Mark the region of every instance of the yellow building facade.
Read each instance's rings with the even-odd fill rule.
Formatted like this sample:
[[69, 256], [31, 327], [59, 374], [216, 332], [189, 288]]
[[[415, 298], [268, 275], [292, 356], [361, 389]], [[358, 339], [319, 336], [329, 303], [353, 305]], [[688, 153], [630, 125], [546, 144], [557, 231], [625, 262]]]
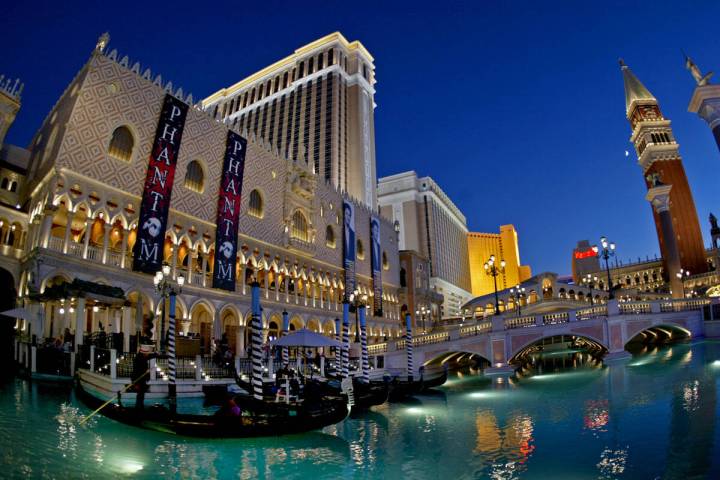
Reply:
[[483, 266], [493, 254], [498, 264], [501, 260], [505, 261], [504, 272], [497, 276], [497, 289], [500, 290], [513, 287], [531, 277], [531, 267], [526, 265], [521, 265], [520, 259], [517, 233], [513, 225], [502, 225], [499, 233], [489, 233], [471, 232], [467, 233], [468, 250], [472, 292], [473, 296], [481, 296], [494, 292], [493, 277], [487, 274]]

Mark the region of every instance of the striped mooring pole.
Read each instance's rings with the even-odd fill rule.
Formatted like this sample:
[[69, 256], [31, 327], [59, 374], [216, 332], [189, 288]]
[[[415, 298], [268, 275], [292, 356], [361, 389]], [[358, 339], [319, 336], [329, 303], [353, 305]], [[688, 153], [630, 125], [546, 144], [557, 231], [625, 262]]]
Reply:
[[[289, 316], [288, 312], [284, 310], [282, 313], [282, 328], [281, 337], [287, 336], [289, 329]], [[287, 346], [283, 346], [281, 351], [282, 359], [283, 366], [289, 363], [289, 355]]]
[[408, 380], [413, 381], [414, 364], [413, 363], [413, 348], [412, 325], [412, 321], [409, 312], [406, 316], [406, 343], [407, 365]]
[[343, 323], [342, 336], [341, 359], [341, 375], [342, 379], [348, 378], [349, 374], [349, 305], [347, 302], [343, 302]]
[[176, 293], [171, 290], [169, 297], [169, 326], [167, 339], [168, 349], [168, 361], [169, 381], [168, 390], [170, 409], [172, 413], [176, 413], [177, 407], [176, 400], [177, 396], [176, 385], [176, 361], [175, 338], [176, 316]]
[[367, 340], [366, 310], [366, 306], [359, 306], [359, 313], [360, 338], [361, 342], [361, 379], [363, 383], [369, 383], [369, 364]]
[[[336, 347], [335, 352], [335, 366], [336, 374], [339, 374], [341, 370], [341, 349]], [[341, 341], [341, 323], [339, 318], [335, 318], [335, 340], [339, 342]]]
[[262, 381], [263, 373], [262, 358], [263, 354], [262, 349], [262, 322], [260, 304], [260, 287], [258, 281], [253, 281], [251, 288], [251, 309], [252, 349], [252, 377], [253, 395], [256, 400], [263, 400], [263, 388]]

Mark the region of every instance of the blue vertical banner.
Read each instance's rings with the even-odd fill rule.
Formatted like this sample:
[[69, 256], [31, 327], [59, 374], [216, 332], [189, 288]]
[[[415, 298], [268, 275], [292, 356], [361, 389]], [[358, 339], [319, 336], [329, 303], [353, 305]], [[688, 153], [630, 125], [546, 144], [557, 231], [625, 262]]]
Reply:
[[133, 270], [153, 274], [161, 269], [163, 258], [163, 251], [173, 183], [181, 141], [188, 109], [188, 105], [166, 93], [161, 111], [151, 152], [141, 200], [137, 235], [133, 250]]
[[355, 216], [354, 205], [347, 200], [343, 200], [343, 264], [345, 275], [345, 300], [349, 300], [350, 295], [355, 290], [356, 282], [355, 268], [356, 260], [356, 245]]
[[374, 214], [370, 219], [371, 260], [372, 277], [373, 285], [373, 315], [377, 317], [382, 317], [383, 313], [382, 290], [382, 254], [380, 236], [380, 221]]
[[215, 260], [213, 274], [213, 288], [219, 288], [234, 292], [236, 283], [236, 271], [238, 228], [241, 199], [241, 193], [245, 162], [245, 156], [247, 141], [238, 134], [232, 131], [228, 131], [226, 147], [218, 199], [216, 223]]

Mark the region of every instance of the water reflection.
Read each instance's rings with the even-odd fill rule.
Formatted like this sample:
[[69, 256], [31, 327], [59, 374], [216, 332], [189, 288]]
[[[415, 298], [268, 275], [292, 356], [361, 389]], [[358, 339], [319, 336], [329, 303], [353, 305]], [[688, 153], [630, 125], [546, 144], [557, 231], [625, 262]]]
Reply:
[[516, 376], [489, 378], [470, 370], [452, 378], [439, 394], [421, 395], [410, 402], [382, 406], [315, 433], [266, 439], [206, 440], [176, 437], [129, 428], [97, 415], [86, 427], [78, 427], [78, 419], [89, 412], [66, 391], [23, 382], [0, 388], [0, 458], [0, 471], [7, 476], [60, 477], [69, 478], [110, 476], [192, 478], [280, 478], [320, 480], [326, 478], [557, 478], [560, 471], [563, 478], [720, 478], [716, 417], [719, 368], [713, 362], [720, 359], [720, 343], [708, 343], [657, 348], [635, 356], [628, 364], [606, 367], [584, 353], [573, 351], [533, 358]]

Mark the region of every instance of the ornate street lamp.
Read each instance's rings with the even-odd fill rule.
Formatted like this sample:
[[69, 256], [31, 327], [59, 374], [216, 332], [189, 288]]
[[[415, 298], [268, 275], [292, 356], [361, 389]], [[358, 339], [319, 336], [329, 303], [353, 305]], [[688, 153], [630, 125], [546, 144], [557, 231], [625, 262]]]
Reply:
[[609, 242], [605, 236], [602, 236], [600, 240], [602, 246], [602, 250], [601, 252], [596, 244], [592, 248], [594, 252], [604, 259], [607, 274], [608, 284], [608, 293], [609, 291], [608, 299], [613, 299], [614, 295], [612, 290], [613, 288], [609, 267], [609, 258], [615, 255], [615, 250], [616, 246], [613, 242]]
[[360, 333], [358, 311], [359, 307], [364, 306], [367, 304], [368, 297], [366, 293], [361, 295], [359, 289], [355, 289], [350, 295], [349, 302], [354, 308], [355, 312], [356, 328], [355, 343], [360, 343]]
[[525, 296], [526, 289], [518, 285], [515, 287], [510, 289], [511, 294], [518, 313], [518, 317], [522, 316], [521, 315], [521, 298]]
[[592, 307], [593, 305], [593, 293], [592, 291], [595, 285], [598, 281], [598, 277], [588, 273], [583, 279], [582, 281], [587, 285], [590, 290], [590, 303]]
[[180, 293], [185, 282], [185, 278], [182, 274], [178, 274], [176, 282], [172, 281], [170, 275], [171, 269], [169, 264], [164, 262], [161, 269], [155, 275], [153, 280], [155, 289], [162, 299], [162, 311], [160, 337], [160, 348], [161, 352], [165, 351], [166, 344], [165, 339], [165, 319], [166, 315], [165, 306], [165, 300], [172, 295], [174, 296]]
[[681, 268], [679, 272], [676, 273], [676, 277], [679, 279], [682, 286], [683, 292], [683, 299], [684, 297], [685, 299], [686, 295], [684, 284], [684, 280], [682, 279], [689, 277], [691, 273], [687, 270]]
[[173, 282], [170, 276], [170, 266], [166, 263], [164, 263], [161, 270], [157, 272], [154, 278], [154, 285], [156, 290], [160, 295], [163, 300], [163, 312], [161, 326], [161, 351], [164, 351], [165, 344], [164, 340], [165, 310], [164, 306], [166, 298], [170, 297], [170, 317], [168, 341], [168, 365], [169, 375], [168, 394], [171, 413], [176, 413], [176, 364], [175, 341], [175, 317], [176, 295], [180, 293], [185, 282], [185, 277], [181, 274], [177, 276], [177, 282]]
[[422, 328], [423, 333], [427, 332], [426, 331], [425, 326], [425, 317], [427, 313], [428, 315], [430, 311], [426, 306], [422, 305], [417, 311], [416, 309], [416, 316], [421, 316]]
[[486, 274], [492, 276], [494, 284], [495, 304], [495, 314], [497, 315], [500, 313], [499, 308], [499, 302], [497, 286], [497, 276], [505, 273], [505, 261], [501, 259], [499, 267], [495, 262], [495, 256], [491, 255], [489, 259], [485, 262], [484, 267]]

